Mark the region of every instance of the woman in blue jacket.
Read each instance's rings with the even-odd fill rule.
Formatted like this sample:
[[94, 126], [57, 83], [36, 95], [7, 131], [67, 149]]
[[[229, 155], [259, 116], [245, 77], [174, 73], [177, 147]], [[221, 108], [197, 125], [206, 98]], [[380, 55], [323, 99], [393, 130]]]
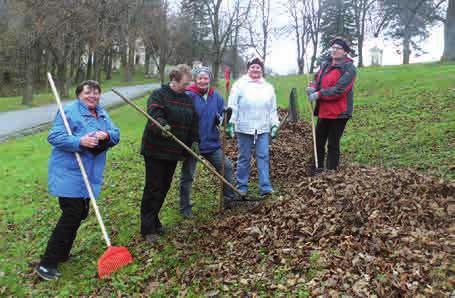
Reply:
[[[232, 162], [223, 154], [221, 149], [219, 125], [221, 124], [224, 110], [224, 101], [221, 95], [210, 86], [213, 76], [208, 67], [199, 67], [193, 71], [195, 79], [195, 83], [189, 86], [186, 93], [192, 98], [199, 120], [199, 137], [200, 139], [199, 150], [202, 156], [210, 162], [219, 173], [221, 170], [222, 164], [224, 161], [224, 177], [233, 185], [233, 169]], [[180, 212], [185, 217], [192, 217], [192, 212], [190, 199], [192, 184], [196, 166], [196, 159], [190, 155], [183, 161], [182, 170], [180, 181]], [[234, 197], [234, 193], [231, 188], [224, 186], [224, 197], [226, 202]]]
[[107, 113], [99, 104], [101, 89], [99, 84], [95, 81], [83, 81], [76, 89], [77, 100], [65, 106], [64, 111], [73, 135], [68, 135], [62, 118], [58, 112], [48, 135], [48, 142], [53, 146], [48, 167], [48, 184], [49, 192], [54, 196], [58, 197], [59, 203], [62, 213], [48, 242], [44, 255], [35, 270], [40, 277], [46, 280], [56, 280], [60, 275], [57, 268], [58, 264], [67, 260], [79, 227], [82, 220], [87, 217], [89, 209], [89, 196], [74, 153], [79, 152], [85, 168], [95, 196], [98, 197], [103, 180], [103, 173], [106, 161], [106, 153], [109, 148], [118, 144], [120, 136], [119, 130], [112, 122]]

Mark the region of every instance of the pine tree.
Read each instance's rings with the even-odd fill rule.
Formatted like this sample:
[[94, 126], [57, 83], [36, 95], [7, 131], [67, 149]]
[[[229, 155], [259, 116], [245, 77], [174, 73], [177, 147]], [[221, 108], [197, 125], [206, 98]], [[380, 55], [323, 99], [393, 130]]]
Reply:
[[182, 21], [180, 25], [182, 30], [186, 35], [185, 41], [181, 49], [178, 49], [181, 58], [190, 64], [194, 60], [199, 60], [207, 64], [209, 59], [210, 37], [210, 25], [205, 6], [203, 1], [191, 0], [182, 0], [180, 9], [181, 13]]
[[331, 41], [336, 37], [341, 36], [350, 42], [352, 49], [355, 44], [355, 20], [353, 8], [350, 0], [323, 0], [322, 5], [321, 28], [321, 37], [322, 55], [327, 56]]

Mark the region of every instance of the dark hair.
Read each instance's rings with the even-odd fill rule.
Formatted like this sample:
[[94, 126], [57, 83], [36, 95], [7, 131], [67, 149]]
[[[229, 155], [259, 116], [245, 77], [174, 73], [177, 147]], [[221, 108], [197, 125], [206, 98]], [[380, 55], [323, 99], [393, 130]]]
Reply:
[[339, 45], [339, 46], [343, 47], [343, 50], [348, 53], [352, 52], [351, 47], [350, 49], [350, 44], [348, 40], [340, 36], [336, 37], [332, 40], [331, 41], [330, 46], [332, 46], [335, 44]]
[[178, 82], [180, 82], [180, 81], [184, 75], [186, 75], [191, 78], [191, 73], [192, 75], [191, 69], [188, 65], [184, 64], [180, 64], [176, 66], [170, 71], [169, 76], [170, 81], [174, 80]]
[[84, 87], [84, 86], [88, 86], [91, 89], [97, 89], [101, 94], [101, 89], [100, 85], [97, 81], [91, 80], [86, 80], [82, 82], [76, 87], [75, 93], [77, 97], [83, 91]]
[[254, 57], [248, 61], [247, 64], [247, 69], [249, 69], [251, 65], [256, 64], [260, 66], [263, 71], [264, 71], [264, 63], [261, 58], [258, 57]]

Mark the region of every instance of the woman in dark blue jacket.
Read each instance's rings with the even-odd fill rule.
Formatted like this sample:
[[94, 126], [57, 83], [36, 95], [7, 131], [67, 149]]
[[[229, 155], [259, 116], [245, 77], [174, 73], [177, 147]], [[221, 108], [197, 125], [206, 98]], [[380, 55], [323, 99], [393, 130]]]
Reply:
[[[223, 161], [224, 163], [224, 177], [233, 185], [233, 171], [232, 162], [222, 153], [220, 139], [220, 130], [219, 126], [222, 122], [224, 107], [224, 101], [221, 95], [209, 86], [213, 78], [211, 71], [208, 67], [200, 67], [194, 70], [195, 82], [187, 88], [187, 94], [192, 98], [199, 120], [199, 137], [200, 139], [199, 150], [202, 156], [210, 162], [216, 169], [220, 173]], [[192, 215], [190, 198], [193, 179], [197, 162], [194, 157], [190, 156], [183, 161], [180, 183], [180, 208], [181, 214], [185, 217], [191, 217]], [[231, 188], [224, 186], [223, 192], [224, 192], [225, 201], [231, 199], [235, 196]]]
[[58, 197], [62, 214], [48, 242], [46, 250], [39, 264], [35, 270], [40, 277], [46, 280], [56, 280], [60, 275], [57, 269], [58, 264], [67, 260], [79, 227], [82, 220], [87, 217], [89, 209], [89, 196], [74, 153], [79, 152], [95, 196], [98, 197], [103, 180], [103, 172], [105, 167], [107, 150], [118, 143], [120, 138], [119, 130], [112, 122], [107, 113], [99, 104], [101, 89], [99, 84], [95, 81], [83, 81], [76, 89], [77, 100], [65, 106], [64, 111], [73, 135], [68, 135], [60, 113], [58, 113], [49, 132], [48, 141], [52, 146], [52, 150], [48, 168], [48, 184], [49, 192], [54, 196]]

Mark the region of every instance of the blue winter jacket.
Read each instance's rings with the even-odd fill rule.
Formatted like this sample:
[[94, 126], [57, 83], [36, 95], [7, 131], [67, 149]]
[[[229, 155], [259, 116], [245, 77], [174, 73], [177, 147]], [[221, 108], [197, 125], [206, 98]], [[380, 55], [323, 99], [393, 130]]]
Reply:
[[[52, 146], [52, 150], [49, 162], [48, 173], [48, 187], [51, 194], [58, 197], [79, 198], [89, 198], [74, 152], [79, 152], [96, 198], [99, 194], [103, 180], [103, 173], [106, 161], [106, 152], [111, 147], [119, 143], [120, 136], [119, 129], [113, 124], [105, 110], [99, 105], [96, 107], [97, 117], [93, 115], [82, 101], [77, 100], [70, 103], [64, 107], [64, 111], [69, 123], [73, 135], [69, 136], [65, 128], [63, 120], [58, 111], [48, 135], [48, 141]], [[80, 138], [88, 133], [98, 131], [106, 131], [109, 135], [109, 140], [101, 141], [97, 148], [90, 149], [80, 146]]]
[[221, 95], [212, 89], [211, 88], [208, 92], [207, 100], [199, 93], [197, 88], [194, 84], [188, 87], [186, 93], [192, 98], [199, 120], [199, 135], [200, 141], [199, 148], [201, 153], [210, 153], [216, 151], [221, 147], [220, 138], [220, 134], [215, 124], [216, 118], [223, 115], [224, 101]]

